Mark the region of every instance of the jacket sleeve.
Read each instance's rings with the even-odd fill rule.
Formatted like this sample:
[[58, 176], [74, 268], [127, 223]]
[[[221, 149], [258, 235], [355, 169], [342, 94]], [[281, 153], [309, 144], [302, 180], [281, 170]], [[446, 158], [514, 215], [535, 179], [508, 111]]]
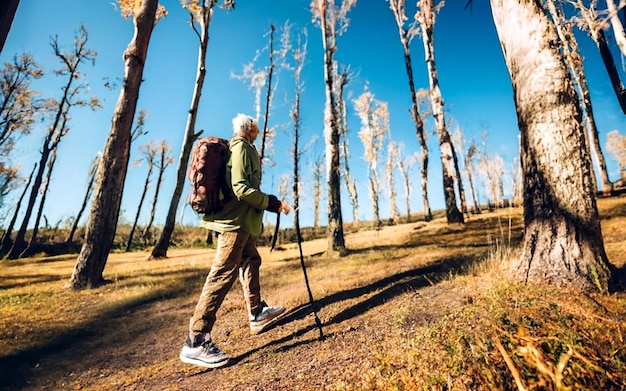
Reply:
[[234, 194], [238, 200], [245, 202], [260, 210], [264, 210], [268, 207], [269, 197], [259, 189], [260, 185], [260, 163], [258, 157], [251, 155], [256, 152], [246, 147], [245, 143], [241, 142], [235, 144], [231, 150], [231, 179], [232, 189]]

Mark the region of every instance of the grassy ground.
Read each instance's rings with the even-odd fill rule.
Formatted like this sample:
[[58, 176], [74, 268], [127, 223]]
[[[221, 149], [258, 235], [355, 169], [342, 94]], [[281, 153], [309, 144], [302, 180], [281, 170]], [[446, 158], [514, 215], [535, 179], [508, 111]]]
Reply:
[[[286, 243], [272, 253], [263, 247], [262, 292], [269, 304], [284, 304], [289, 312], [276, 328], [255, 337], [249, 334], [240, 287], [236, 283], [220, 310], [213, 336], [217, 344], [234, 358], [232, 365], [214, 371], [181, 364], [178, 358], [188, 322], [213, 256], [213, 249], [171, 249], [167, 260], [146, 261], [147, 253], [111, 254], [104, 275], [113, 282], [94, 290], [75, 292], [61, 288], [70, 277], [76, 255], [0, 262], [0, 389], [7, 390], [325, 390], [626, 390], [626, 294], [620, 291], [604, 297], [544, 286], [520, 286], [506, 281], [500, 272], [504, 259], [514, 258], [521, 236], [521, 210], [508, 209], [472, 216], [465, 225], [449, 225], [439, 219], [429, 223], [419, 222], [347, 235], [349, 254], [340, 258], [327, 259], [322, 252], [326, 245], [324, 240], [304, 242], [307, 269], [323, 333], [322, 339], [310, 308], [296, 246]], [[626, 263], [626, 197], [599, 199], [605, 245], [611, 263], [622, 269]]]

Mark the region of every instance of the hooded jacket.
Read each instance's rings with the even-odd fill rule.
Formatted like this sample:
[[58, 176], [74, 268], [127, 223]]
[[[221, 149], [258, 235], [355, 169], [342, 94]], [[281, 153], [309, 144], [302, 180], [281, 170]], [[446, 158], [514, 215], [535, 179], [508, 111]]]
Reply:
[[230, 156], [226, 168], [226, 181], [234, 196], [226, 203], [221, 211], [217, 213], [203, 216], [200, 225], [208, 229], [222, 233], [240, 229], [249, 234], [257, 236], [261, 233], [263, 214], [269, 203], [269, 196], [260, 190], [262, 172], [261, 165], [261, 160], [255, 146], [242, 137], [236, 136], [230, 140]]

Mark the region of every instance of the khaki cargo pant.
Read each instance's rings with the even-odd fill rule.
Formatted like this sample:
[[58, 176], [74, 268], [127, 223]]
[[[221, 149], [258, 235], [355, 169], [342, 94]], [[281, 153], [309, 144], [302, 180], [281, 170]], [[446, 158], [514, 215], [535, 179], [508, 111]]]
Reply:
[[241, 284], [248, 312], [252, 314], [256, 313], [260, 306], [261, 299], [260, 293], [259, 270], [261, 263], [261, 258], [256, 247], [256, 237], [241, 231], [234, 231], [220, 234], [217, 241], [217, 251], [209, 273], [207, 277], [193, 315], [190, 320], [190, 335], [210, 334], [216, 320], [216, 314], [225, 297], [230, 290], [238, 275]]

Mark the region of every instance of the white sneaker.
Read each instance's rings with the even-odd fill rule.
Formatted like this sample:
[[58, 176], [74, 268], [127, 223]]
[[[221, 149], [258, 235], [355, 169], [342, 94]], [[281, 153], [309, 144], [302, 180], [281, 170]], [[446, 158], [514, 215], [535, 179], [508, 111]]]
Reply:
[[286, 308], [282, 306], [269, 306], [262, 300], [261, 306], [256, 316], [250, 315], [250, 329], [252, 334], [259, 334], [265, 331], [275, 324], [275, 322], [279, 320], [281, 314], [283, 314]]
[[204, 342], [199, 346], [193, 346], [191, 340], [188, 338], [183, 346], [179, 357], [181, 361], [188, 364], [192, 364], [207, 368], [218, 368], [228, 364], [230, 359], [228, 355], [222, 351], [210, 340]]

